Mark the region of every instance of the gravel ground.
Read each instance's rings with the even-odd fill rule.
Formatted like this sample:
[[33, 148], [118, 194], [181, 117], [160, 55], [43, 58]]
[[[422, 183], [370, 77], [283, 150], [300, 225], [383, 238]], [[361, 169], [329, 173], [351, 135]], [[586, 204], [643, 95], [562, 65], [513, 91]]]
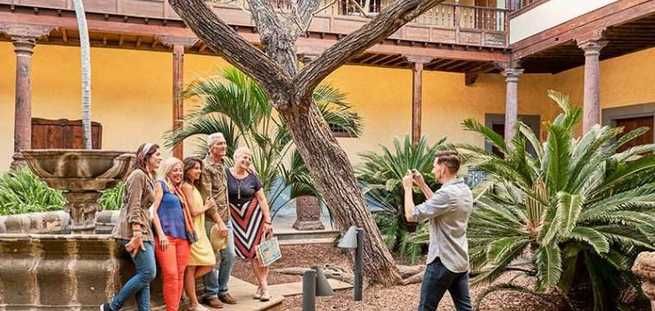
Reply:
[[[333, 311], [337, 310], [344, 311], [405, 311], [417, 309], [419, 300], [420, 284], [412, 284], [412, 285], [384, 288], [377, 286], [366, 288], [363, 302], [353, 302], [351, 291], [340, 291], [334, 296], [317, 298], [317, 311]], [[510, 292], [496, 292], [486, 297], [479, 310], [490, 311], [541, 311], [558, 310], [554, 306], [539, 302], [529, 295]], [[295, 296], [286, 298], [285, 303], [286, 310], [302, 310], [302, 296]], [[451, 298], [446, 294], [438, 307], [438, 311], [455, 311]], [[472, 288], [471, 295], [474, 302], [477, 296], [485, 287]]]
[[[372, 286], [366, 289], [363, 302], [353, 302], [352, 297], [352, 291], [339, 291], [332, 297], [317, 297], [317, 311], [401, 311], [416, 310], [418, 305], [420, 284], [412, 284], [412, 285], [384, 288], [380, 286]], [[315, 244], [311, 245], [282, 245], [283, 258], [274, 264], [272, 268], [293, 267], [308, 267], [314, 265], [320, 265], [331, 264], [350, 270], [352, 265], [349, 256], [331, 245]], [[527, 294], [505, 291], [492, 294], [486, 297], [479, 310], [498, 311], [531, 311], [538, 310], [542, 311], [557, 310], [554, 306], [539, 301]], [[233, 275], [254, 284], [256, 282], [249, 264], [238, 259], [234, 270]], [[269, 284], [276, 284], [301, 281], [303, 277], [280, 274], [272, 272], [269, 277]], [[284, 303], [285, 310], [295, 311], [302, 310], [302, 296], [293, 296], [286, 299]], [[439, 306], [438, 311], [455, 311], [452, 301], [447, 293]], [[480, 286], [471, 289], [471, 295], [474, 302], [478, 294], [486, 287]], [[517, 279], [514, 284], [526, 286], [531, 284], [528, 279]], [[508, 276], [505, 281], [512, 276]]]

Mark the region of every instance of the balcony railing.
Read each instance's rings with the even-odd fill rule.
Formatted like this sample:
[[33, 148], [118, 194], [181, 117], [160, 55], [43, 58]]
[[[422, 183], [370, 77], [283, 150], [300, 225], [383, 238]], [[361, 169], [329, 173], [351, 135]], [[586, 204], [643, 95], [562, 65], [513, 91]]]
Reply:
[[547, 0], [507, 0], [507, 6], [511, 12], [512, 10], [511, 17], [518, 15], [531, 9], [543, 3], [549, 1]]
[[[443, 43], [448, 43], [503, 48], [508, 46], [508, 10], [490, 7], [468, 6], [449, 3], [441, 3], [405, 26], [389, 38], [394, 39]], [[358, 6], [347, 0], [322, 0], [324, 10], [316, 14], [308, 30], [323, 33], [347, 34], [362, 26], [370, 17], [375, 16], [394, 0], [357, 0]], [[87, 12], [94, 13], [131, 16], [149, 18], [180, 19], [169, 5], [167, 0], [84, 0]], [[254, 26], [249, 14], [246, 0], [207, 0], [208, 5], [229, 24], [240, 26]], [[73, 10], [72, 0], [0, 0], [0, 3], [66, 10]], [[289, 0], [271, 0], [279, 10], [289, 10]]]

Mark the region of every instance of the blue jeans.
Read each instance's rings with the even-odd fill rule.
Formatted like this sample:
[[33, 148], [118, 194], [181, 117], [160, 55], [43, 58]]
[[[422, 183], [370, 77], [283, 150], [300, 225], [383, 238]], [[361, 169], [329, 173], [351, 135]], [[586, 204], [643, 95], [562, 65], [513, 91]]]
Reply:
[[439, 257], [427, 266], [422, 283], [420, 298], [419, 311], [435, 311], [441, 299], [447, 290], [450, 293], [457, 311], [472, 311], [471, 302], [469, 292], [469, 281], [468, 272], [456, 273], [449, 271], [441, 262]]
[[[150, 282], [156, 277], [156, 264], [153, 245], [152, 242], [144, 242], [145, 250], [140, 250], [136, 256], [131, 257], [135, 265], [136, 273], [124, 285], [116, 296], [114, 296], [110, 305], [111, 309], [116, 311], [120, 310], [127, 299], [135, 294], [138, 311], [150, 311]], [[124, 247], [129, 241], [120, 239], [119, 243]]]
[[236, 255], [235, 251], [233, 227], [231, 221], [227, 221], [226, 225], [228, 232], [227, 247], [217, 253], [217, 264], [211, 272], [205, 275], [204, 280], [206, 290], [205, 297], [210, 297], [218, 295], [224, 295], [228, 293], [228, 282], [233, 268]]

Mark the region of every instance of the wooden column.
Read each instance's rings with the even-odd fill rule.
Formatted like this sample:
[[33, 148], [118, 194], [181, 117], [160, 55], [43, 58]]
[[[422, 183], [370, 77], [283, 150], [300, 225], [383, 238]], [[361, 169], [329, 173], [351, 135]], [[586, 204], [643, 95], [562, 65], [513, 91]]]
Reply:
[[509, 145], [516, 133], [516, 128], [518, 121], [518, 81], [520, 76], [524, 70], [519, 68], [517, 64], [511, 64], [506, 66], [503, 71], [506, 81], [506, 96], [505, 117], [504, 136], [505, 140]]
[[587, 133], [593, 126], [600, 123], [600, 116], [601, 112], [600, 105], [600, 63], [599, 59], [600, 51], [608, 42], [595, 39], [590, 39], [588, 40], [579, 40], [578, 45], [584, 52], [585, 57], [584, 76], [584, 89], [583, 112], [583, 133]]
[[411, 133], [412, 143], [417, 144], [421, 137], [421, 125], [422, 103], [422, 76], [424, 65], [432, 61], [432, 57], [416, 56], [406, 56], [406, 59], [411, 63], [412, 69], [412, 118]]
[[36, 41], [40, 37], [47, 35], [51, 31], [51, 27], [17, 24], [0, 25], [0, 32], [4, 32], [10, 37], [15, 48], [16, 58], [15, 106], [14, 139], [14, 152], [17, 153], [22, 150], [31, 148], [31, 94], [32, 90], [31, 83], [31, 72], [32, 56]]
[[[193, 46], [199, 40], [195, 38], [180, 37], [162, 36], [156, 38], [167, 46], [172, 47], [173, 52], [172, 56], [173, 74], [173, 84], [172, 96], [173, 100], [172, 113], [172, 127], [173, 131], [177, 131], [183, 127], [184, 111], [184, 101], [182, 96], [184, 85], [183, 73], [184, 69], [184, 49]], [[173, 148], [173, 156], [183, 160], [184, 157], [183, 142], [176, 144]]]

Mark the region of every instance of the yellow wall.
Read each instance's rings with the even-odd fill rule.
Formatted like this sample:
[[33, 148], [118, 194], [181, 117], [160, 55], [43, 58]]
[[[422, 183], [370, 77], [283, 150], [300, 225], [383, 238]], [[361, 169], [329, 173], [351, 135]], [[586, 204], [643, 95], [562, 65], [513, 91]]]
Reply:
[[[161, 135], [171, 127], [171, 55], [168, 53], [92, 48], [92, 113], [94, 121], [99, 121], [103, 127], [103, 148], [133, 150], [142, 142], [161, 142]], [[369, 150], [378, 150], [378, 144], [389, 145], [394, 138], [408, 134], [411, 126], [411, 71], [406, 70], [356, 66], [344, 66], [326, 80], [344, 92], [364, 121], [364, 134], [358, 138], [344, 138], [339, 140], [356, 164], [359, 160], [357, 154]], [[465, 87], [463, 74], [425, 71], [424, 79], [423, 133], [433, 142], [445, 136], [451, 141], [482, 145], [482, 139], [476, 135], [462, 131], [460, 124], [464, 118], [475, 118], [484, 123], [484, 113], [504, 113], [505, 86], [503, 77], [496, 74], [482, 75], [473, 86]], [[54, 118], [80, 119], [79, 49], [72, 47], [38, 45], [33, 60], [33, 117]], [[602, 62], [601, 67], [601, 99], [603, 108], [651, 102], [655, 102], [655, 48]], [[582, 103], [582, 68], [577, 68], [554, 75], [542, 75], [528, 74], [521, 77], [519, 85], [519, 114], [542, 114], [542, 122], [551, 119], [558, 111], [546, 97], [546, 89], [557, 89], [571, 95], [574, 103]], [[13, 128], [15, 57], [12, 46], [3, 41], [0, 45], [0, 161], [0, 172], [8, 168], [13, 148]], [[185, 55], [185, 81], [215, 73], [227, 64], [219, 58], [194, 55]], [[193, 153], [192, 142], [187, 142], [185, 150], [188, 154]]]

